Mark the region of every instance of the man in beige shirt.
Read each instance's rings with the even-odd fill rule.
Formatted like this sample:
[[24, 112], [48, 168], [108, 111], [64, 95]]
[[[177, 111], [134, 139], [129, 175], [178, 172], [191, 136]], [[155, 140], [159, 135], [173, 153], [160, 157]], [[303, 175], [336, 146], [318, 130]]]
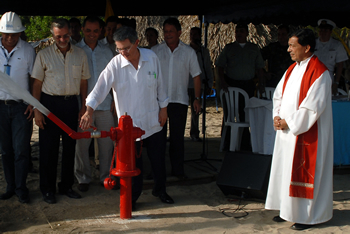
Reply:
[[[51, 32], [55, 41], [53, 45], [42, 50], [37, 55], [32, 74], [34, 79], [33, 88], [33, 96], [38, 99], [41, 103], [68, 126], [76, 132], [81, 115], [85, 113], [85, 101], [87, 94], [87, 80], [90, 76], [87, 57], [84, 51], [70, 43], [70, 26], [68, 21], [64, 19], [56, 19], [51, 26]], [[45, 202], [52, 204], [56, 202], [55, 194], [56, 190], [56, 179], [60, 137], [62, 137], [62, 146], [63, 144], [62, 157], [61, 180], [58, 184], [59, 193], [67, 196], [71, 198], [81, 198], [81, 195], [72, 190], [72, 186], [74, 183], [74, 167], [75, 147], [76, 141], [71, 138], [61, 129], [35, 108], [35, 122], [39, 128], [40, 162], [40, 188]], [[79, 111], [77, 95], [80, 95], [82, 106]]]

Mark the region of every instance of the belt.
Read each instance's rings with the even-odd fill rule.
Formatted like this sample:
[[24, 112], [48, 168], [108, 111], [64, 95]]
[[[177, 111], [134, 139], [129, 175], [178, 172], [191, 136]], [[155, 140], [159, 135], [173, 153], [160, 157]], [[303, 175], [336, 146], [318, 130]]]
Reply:
[[13, 105], [18, 104], [24, 102], [21, 100], [17, 100], [19, 101], [13, 100], [0, 100], [1, 105], [2, 104], [9, 105]]
[[76, 98], [77, 95], [51, 95], [44, 93], [41, 94], [44, 95], [45, 95], [49, 97], [60, 99], [69, 100], [73, 98]]

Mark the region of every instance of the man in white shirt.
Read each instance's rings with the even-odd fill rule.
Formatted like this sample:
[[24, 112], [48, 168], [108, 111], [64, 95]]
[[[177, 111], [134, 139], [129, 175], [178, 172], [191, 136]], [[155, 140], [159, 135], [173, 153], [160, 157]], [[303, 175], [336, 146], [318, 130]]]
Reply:
[[294, 222], [290, 229], [301, 230], [310, 228], [314, 225], [328, 221], [332, 218], [333, 206], [333, 132], [331, 86], [331, 79], [326, 66], [313, 54], [315, 46], [315, 37], [312, 29], [299, 29], [291, 34], [288, 51], [294, 62], [287, 70], [275, 90], [273, 100], [273, 115], [274, 127], [277, 132], [274, 147], [268, 191], [265, 205], [265, 209], [279, 210], [279, 216], [272, 218], [276, 222]]
[[[168, 88], [169, 103], [168, 107], [168, 111], [170, 134], [170, 143], [169, 152], [172, 169], [172, 174], [180, 179], [185, 179], [187, 178], [184, 172], [184, 135], [187, 117], [187, 113], [189, 101], [188, 92], [188, 86], [190, 74], [193, 78], [195, 95], [195, 99], [193, 103], [193, 109], [198, 114], [201, 108], [200, 100], [201, 92], [201, 82], [200, 78], [201, 70], [199, 66], [196, 53], [190, 46], [185, 44], [179, 39], [181, 34], [181, 25], [177, 18], [168, 18], [163, 24], [164, 42], [151, 48], [157, 55], [160, 61], [163, 74], [166, 79], [166, 84]], [[165, 125], [163, 131], [167, 132], [167, 125]]]
[[[82, 30], [85, 37], [75, 46], [82, 48], [87, 55], [91, 77], [88, 81], [88, 92], [89, 94], [94, 87], [100, 74], [113, 57], [113, 53], [108, 46], [102, 44], [98, 39], [102, 29], [99, 18], [95, 16], [89, 16], [84, 19]], [[75, 175], [79, 183], [78, 189], [83, 192], [87, 191], [89, 188], [89, 184], [91, 181], [91, 169], [89, 157], [89, 146], [92, 140], [91, 138], [89, 139], [81, 139], [77, 140], [76, 148], [75, 167]], [[113, 100], [113, 96], [109, 93], [103, 102], [98, 106], [93, 115], [93, 126], [102, 131], [109, 131], [114, 125], [114, 119], [113, 114], [111, 111], [111, 107]], [[99, 161], [100, 183], [103, 184], [104, 180], [109, 177], [110, 166], [113, 154], [113, 141], [109, 138], [97, 138]], [[80, 127], [78, 131], [82, 131]]]
[[[142, 48], [138, 48], [139, 41], [136, 31], [129, 27], [124, 26], [115, 31], [114, 38], [119, 55], [115, 56], [102, 72], [94, 88], [88, 96], [86, 101], [87, 109], [81, 120], [80, 125], [83, 130], [88, 129], [92, 122], [92, 116], [94, 111], [106, 97], [112, 88], [113, 92], [118, 119], [126, 112], [133, 120], [134, 126], [142, 129], [146, 132], [141, 138], [143, 142], [142, 147], [147, 147], [147, 154], [150, 160], [155, 184], [152, 193], [154, 196], [159, 197], [162, 202], [170, 204], [174, 202], [172, 198], [167, 194], [165, 184], [166, 181], [165, 158], [166, 136], [162, 130], [167, 118], [167, 111], [168, 99], [166, 85], [162, 75], [159, 61], [156, 55], [150, 50]], [[133, 177], [132, 200], [133, 210], [135, 210], [135, 204], [142, 192], [143, 180], [142, 176], [143, 172], [142, 157], [136, 157], [136, 167], [141, 170], [141, 175]], [[138, 141], [134, 143], [136, 147], [135, 153], [139, 155], [142, 142]]]
[[319, 37], [316, 41], [315, 55], [326, 65], [329, 70], [332, 80], [332, 93], [337, 95], [338, 91], [337, 90], [342, 73], [343, 69], [343, 62], [349, 59], [343, 46], [340, 41], [336, 40], [331, 37], [332, 32], [336, 25], [333, 21], [326, 19], [321, 19], [318, 21], [319, 33]]
[[[26, 182], [31, 149], [30, 144], [32, 125], [33, 111], [31, 106], [24, 103], [25, 100], [19, 100], [15, 97], [11, 96], [7, 91], [0, 88], [0, 151], [2, 155], [2, 160], [5, 178], [7, 185], [6, 192], [0, 195], [0, 200], [5, 200], [10, 198], [16, 194], [21, 203], [28, 203], [30, 199]], [[35, 59], [35, 51], [28, 43], [20, 39], [21, 32], [25, 30], [18, 15], [13, 12], [7, 12], [1, 17], [0, 24], [0, 32], [2, 36], [0, 39], [0, 66], [1, 72], [7, 73], [15, 82], [25, 90], [30, 91], [29, 81]]]
[[[37, 99], [48, 109], [74, 131], [77, 131], [78, 121], [85, 112], [85, 101], [87, 94], [87, 80], [90, 76], [86, 53], [82, 49], [75, 46], [70, 43], [70, 26], [67, 20], [61, 18], [53, 21], [51, 25], [51, 32], [55, 41], [53, 45], [41, 50], [37, 55], [33, 69], [32, 76], [34, 78], [33, 89], [33, 96]], [[74, 181], [74, 164], [76, 140], [73, 139], [53, 122], [36, 109], [34, 111], [36, 124], [39, 128], [40, 164], [40, 189], [43, 195], [44, 201], [50, 204], [56, 203], [56, 196], [55, 198], [57, 175], [57, 168], [59, 151], [60, 137], [62, 137], [62, 156], [61, 181], [58, 183], [59, 193], [67, 196], [71, 198], [81, 198], [80, 194], [76, 193], [72, 188]], [[82, 106], [80, 110], [77, 98], [80, 95]]]

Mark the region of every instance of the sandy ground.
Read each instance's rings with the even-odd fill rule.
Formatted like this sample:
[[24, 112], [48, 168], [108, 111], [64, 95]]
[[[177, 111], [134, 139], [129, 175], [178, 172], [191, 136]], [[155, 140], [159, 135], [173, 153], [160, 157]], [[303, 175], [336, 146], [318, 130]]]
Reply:
[[[0, 202], [0, 233], [181, 233], [297, 233], [289, 228], [292, 223], [274, 223], [271, 218], [279, 212], [264, 210], [264, 200], [247, 199], [241, 200], [236, 197], [225, 197], [215, 182], [219, 170], [213, 171], [207, 162], [219, 169], [222, 162], [198, 160], [200, 161], [186, 163], [185, 168], [186, 172], [189, 177], [188, 181], [180, 181], [169, 175], [167, 192], [174, 198], [175, 204], [170, 205], [162, 203], [151, 194], [152, 181], [145, 181], [145, 188], [138, 202], [137, 211], [132, 213], [133, 218], [129, 220], [121, 220], [119, 216], [119, 190], [106, 190], [98, 184], [98, 170], [94, 170], [94, 179], [88, 192], [82, 193], [83, 199], [74, 200], [65, 196], [57, 195], [57, 204], [49, 205], [43, 201], [39, 188], [39, 175], [30, 173], [28, 177], [28, 185], [31, 200], [30, 204], [20, 204], [15, 196], [8, 200]], [[333, 220], [302, 232], [315, 233], [350, 233], [350, 174], [334, 174], [334, 215]], [[207, 112], [207, 132], [206, 153], [208, 158], [223, 159], [225, 153], [219, 153], [222, 110], [216, 111], [215, 103], [212, 99], [208, 104]], [[202, 144], [189, 141], [189, 121], [186, 128], [186, 157], [190, 159], [197, 159], [202, 152]], [[32, 142], [32, 157], [38, 157], [38, 132], [35, 126]], [[5, 192], [6, 184], [1, 165], [0, 172], [0, 192]], [[34, 161], [34, 165], [38, 169], [38, 161]], [[73, 188], [78, 191], [75, 184]]]

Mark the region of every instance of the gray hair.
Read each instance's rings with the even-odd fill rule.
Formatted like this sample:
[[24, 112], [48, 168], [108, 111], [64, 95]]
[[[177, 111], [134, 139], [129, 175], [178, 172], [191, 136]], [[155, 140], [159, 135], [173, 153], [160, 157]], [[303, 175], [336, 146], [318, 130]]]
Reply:
[[53, 28], [56, 28], [54, 27], [61, 29], [67, 26], [70, 32], [70, 24], [68, 20], [63, 18], [57, 18], [59, 19], [55, 19], [51, 24], [50, 32], [53, 34], [54, 34], [53, 32]]
[[129, 39], [132, 44], [134, 44], [138, 38], [137, 32], [133, 28], [125, 26], [120, 27], [122, 28], [117, 29], [115, 33], [113, 35], [113, 40], [116, 41], [123, 41], [127, 39]]

